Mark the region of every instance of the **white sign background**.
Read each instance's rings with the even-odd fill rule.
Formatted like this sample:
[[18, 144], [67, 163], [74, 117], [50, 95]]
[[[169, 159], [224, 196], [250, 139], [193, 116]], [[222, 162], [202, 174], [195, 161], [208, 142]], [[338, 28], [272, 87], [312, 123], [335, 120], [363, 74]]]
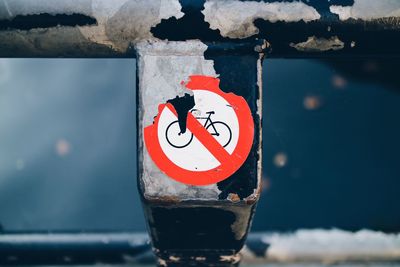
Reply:
[[[177, 117], [167, 106], [160, 115], [158, 126], [158, 136], [160, 145], [163, 151], [172, 162], [181, 168], [192, 171], [207, 171], [222, 165], [194, 135], [193, 139], [187, 147], [180, 148], [176, 148], [170, 145], [166, 138], [166, 132], [167, 128], [172, 122], [177, 120]], [[222, 97], [216, 93], [205, 90], [196, 90], [193, 90], [195, 102], [195, 106], [192, 108], [200, 111], [200, 113], [192, 114], [196, 117], [209, 117], [205, 112], [213, 111], [216, 113], [211, 115], [211, 119], [213, 122], [220, 121], [224, 122], [231, 128], [232, 138], [228, 145], [224, 149], [231, 155], [237, 146], [239, 135], [239, 123], [235, 112], [228, 102]], [[207, 119], [198, 119], [199, 123], [203, 125]], [[191, 134], [190, 130], [186, 128], [187, 134]], [[216, 138], [219, 142], [221, 141], [217, 138]]]

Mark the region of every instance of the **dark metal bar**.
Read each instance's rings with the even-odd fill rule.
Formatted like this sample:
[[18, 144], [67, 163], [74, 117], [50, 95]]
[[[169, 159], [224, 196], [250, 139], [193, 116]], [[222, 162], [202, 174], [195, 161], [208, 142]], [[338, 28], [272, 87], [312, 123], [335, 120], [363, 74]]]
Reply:
[[[15, 233], [0, 235], [0, 266], [38, 265], [58, 265], [107, 264], [154, 264], [156, 260], [152, 252], [147, 235], [143, 233], [68, 233], [48, 234], [44, 233], [38, 234]], [[249, 263], [253, 262], [257, 264], [271, 262], [289, 263], [298, 262], [318, 263], [371, 262], [398, 262], [400, 258], [399, 234], [387, 234], [366, 230], [353, 233], [339, 230], [302, 230], [292, 233], [250, 233], [245, 247], [241, 252], [244, 262]], [[329, 250], [323, 249], [328, 246]]]
[[[261, 189], [261, 139], [261, 59], [265, 52], [270, 57], [399, 56], [400, 38], [400, 4], [393, 1], [347, 0], [258, 1], [220, 0], [183, 0], [143, 1], [131, 0], [112, 2], [106, 0], [92, 1], [78, 0], [72, 5], [65, 1], [44, 0], [34, 4], [28, 0], [3, 0], [0, 4], [0, 57], [134, 57], [138, 54], [138, 152], [139, 186], [154, 251], [160, 266], [237, 266], [240, 258], [239, 252], [244, 246]], [[255, 127], [254, 141], [249, 155], [243, 165], [232, 175], [208, 188], [201, 188], [173, 183], [150, 161], [143, 144], [143, 130], [157, 113], [157, 105], [164, 103], [185, 92], [178, 84], [192, 74], [219, 77], [221, 91], [243, 97], [249, 106]], [[137, 254], [148, 249], [148, 245], [137, 244], [133, 237], [125, 234], [93, 235], [80, 234], [76, 236], [63, 235], [35, 236], [0, 236], [0, 264], [56, 263], [60, 264], [108, 262], [113, 263], [134, 260]]]
[[63, 1], [42, 1], [34, 6], [30, 0], [4, 0], [0, 5], [0, 57], [135, 57], [134, 48], [137, 43], [148, 40], [168, 40], [181, 41], [197, 39], [205, 43], [216, 42], [241, 42], [245, 40], [264, 39], [268, 42], [269, 57], [318, 57], [341, 56], [399, 56], [400, 38], [400, 25], [399, 2], [394, 1], [342, 0], [318, 0], [287, 2], [268, 0], [263, 1], [165, 0], [162, 5], [159, 1], [139, 1], [127, 0], [110, 5], [107, 0], [96, 1], [95, 6], [91, 1], [77, 0], [73, 6]]
[[[138, 98], [138, 148], [138, 170], [139, 188], [147, 221], [150, 237], [160, 266], [238, 266], [240, 259], [239, 252], [245, 243], [261, 189], [261, 148], [260, 144], [261, 128], [261, 102], [260, 89], [261, 57], [257, 50], [262, 50], [263, 42], [245, 42], [224, 46], [214, 45], [206, 46], [198, 41], [194, 42], [155, 42], [139, 48], [137, 85]], [[254, 124], [254, 134], [249, 153], [240, 167], [232, 174], [217, 182], [208, 184], [207, 187], [190, 185], [177, 182], [160, 170], [152, 163], [149, 149], [144, 145], [143, 128], [153, 124], [154, 116], [163, 116], [157, 113], [159, 105], [183, 95], [190, 91], [179, 85], [181, 81], [188, 80], [192, 73], [209, 77], [218, 73], [221, 92], [237, 96], [246, 101], [252, 116], [246, 126]], [[159, 89], [157, 95], [153, 94], [155, 88]], [[193, 72], [185, 75], [186, 70]], [[177, 65], [176, 58], [180, 58]]]
[[51, 233], [47, 234], [43, 233], [31, 234], [13, 233], [15, 234], [0, 234], [0, 265], [13, 265], [58, 264], [62, 265], [83, 264], [93, 264], [101, 262], [106, 263], [117, 263], [128, 262], [143, 253], [149, 250], [147, 235], [143, 234], [121, 233]]

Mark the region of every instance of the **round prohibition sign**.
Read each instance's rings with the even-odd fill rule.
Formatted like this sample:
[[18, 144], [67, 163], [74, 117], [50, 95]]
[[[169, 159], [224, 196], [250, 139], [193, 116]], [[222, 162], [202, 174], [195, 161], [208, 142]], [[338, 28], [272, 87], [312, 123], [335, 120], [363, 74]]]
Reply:
[[250, 109], [245, 99], [232, 93], [225, 93], [219, 87], [219, 79], [207, 76], [193, 75], [185, 86], [193, 92], [194, 106], [187, 112], [186, 129], [182, 129], [182, 123], [178, 120], [179, 116], [175, 107], [170, 103], [159, 104], [158, 113], [153, 124], [144, 128], [144, 140], [146, 148], [150, 156], [159, 169], [172, 179], [185, 184], [200, 186], [214, 184], [226, 179], [236, 172], [243, 164], [247, 158], [253, 145], [254, 133], [254, 124]]

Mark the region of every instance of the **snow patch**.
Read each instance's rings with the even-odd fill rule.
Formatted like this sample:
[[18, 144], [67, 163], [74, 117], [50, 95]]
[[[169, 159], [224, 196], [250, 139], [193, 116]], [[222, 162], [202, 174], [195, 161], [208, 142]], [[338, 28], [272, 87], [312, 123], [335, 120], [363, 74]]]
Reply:
[[355, 233], [337, 229], [329, 230], [316, 229], [314, 230], [299, 230], [291, 234], [283, 234], [275, 233], [263, 236], [262, 241], [270, 245], [266, 253], [267, 258], [276, 261], [283, 262], [306, 261], [322, 261], [327, 263], [332, 262], [355, 260], [400, 260], [400, 234], [388, 234], [380, 232], [368, 230], [362, 230]]

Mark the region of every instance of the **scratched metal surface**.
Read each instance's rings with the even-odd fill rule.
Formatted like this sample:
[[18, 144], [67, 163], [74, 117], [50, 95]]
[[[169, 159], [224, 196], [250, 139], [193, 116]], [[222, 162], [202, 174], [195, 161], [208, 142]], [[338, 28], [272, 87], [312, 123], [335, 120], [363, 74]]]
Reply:
[[171, 40], [178, 41], [198, 39], [203, 42], [238, 40], [262, 38], [267, 40], [271, 46], [269, 52], [272, 57], [288, 56], [293, 57], [355, 55], [381, 55], [392, 56], [399, 54], [399, 2], [391, 0], [331, 0], [274, 1], [270, 0], [259, 1], [219, 0], [164, 0], [160, 1], [134, 0], [122, 0], [110, 2], [106, 0], [75, 0], [73, 5], [68, 2], [45, 0], [37, 1], [33, 4], [27, 0], [1, 0], [0, 5], [0, 57], [133, 57], [132, 48], [138, 42], [145, 40]]

